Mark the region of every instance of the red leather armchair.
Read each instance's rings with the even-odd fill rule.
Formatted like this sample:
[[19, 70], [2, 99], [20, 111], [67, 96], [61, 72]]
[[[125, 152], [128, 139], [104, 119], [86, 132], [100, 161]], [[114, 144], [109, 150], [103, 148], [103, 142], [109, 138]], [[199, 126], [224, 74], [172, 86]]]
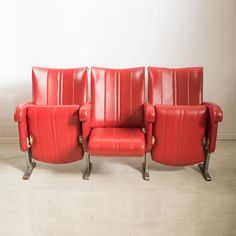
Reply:
[[34, 67], [32, 70], [33, 101], [17, 106], [14, 117], [16, 122], [18, 122], [20, 146], [21, 150], [27, 153], [27, 169], [22, 179], [29, 179], [35, 165], [31, 158], [44, 162], [51, 163], [67, 163], [79, 160], [83, 158], [83, 152], [82, 145], [79, 141], [80, 137], [82, 137], [81, 125], [79, 121], [79, 107], [87, 101], [87, 68], [65, 69], [56, 69], [40, 68]]
[[152, 109], [155, 114], [155, 119], [152, 123], [153, 127], [153, 144], [151, 148], [151, 156], [154, 161], [168, 165], [175, 166], [182, 166], [198, 164], [203, 176], [207, 181], [211, 180], [208, 169], [210, 155], [215, 149], [217, 133], [218, 123], [222, 121], [223, 114], [221, 108], [213, 103], [203, 102], [203, 68], [199, 67], [193, 68], [187, 68], [173, 69], [153, 67], [148, 67], [148, 102], [154, 106]]
[[[146, 133], [143, 132], [143, 128], [149, 126], [154, 119], [154, 113], [149, 110], [149, 105], [144, 105], [145, 93], [145, 68], [143, 67], [127, 69], [111, 69], [92, 67], [91, 70], [91, 103], [83, 105], [80, 110], [80, 121], [82, 121], [83, 139], [83, 144], [87, 159], [87, 166], [84, 179], [89, 179], [90, 172], [91, 168], [90, 155], [123, 156], [135, 156], [144, 157], [147, 150], [145, 143], [148, 143], [148, 138], [151, 134], [148, 129]], [[144, 178], [148, 178], [144, 171]]]

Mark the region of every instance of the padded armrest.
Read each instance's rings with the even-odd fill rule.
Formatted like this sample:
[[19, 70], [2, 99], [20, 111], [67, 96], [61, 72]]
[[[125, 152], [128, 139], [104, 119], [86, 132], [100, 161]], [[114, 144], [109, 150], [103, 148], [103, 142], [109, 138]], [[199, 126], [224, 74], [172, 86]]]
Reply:
[[87, 103], [83, 105], [82, 105], [79, 112], [79, 118], [81, 122], [82, 120], [82, 130], [83, 146], [85, 151], [87, 151], [88, 143], [87, 138], [89, 137], [91, 130], [91, 113], [92, 105], [91, 103]]
[[203, 105], [205, 105], [208, 109], [210, 115], [210, 119], [213, 121], [217, 122], [221, 122], [223, 119], [223, 113], [220, 107], [217, 105], [213, 103], [208, 102], [204, 102]]
[[208, 123], [207, 128], [208, 147], [208, 151], [211, 153], [215, 151], [217, 135], [218, 126], [218, 122], [221, 122], [223, 119], [223, 113], [220, 107], [217, 105], [213, 103], [208, 102], [204, 102], [203, 105], [205, 105], [208, 111], [209, 115]]
[[148, 103], [144, 103], [144, 120], [145, 124], [152, 123], [155, 121], [155, 111], [154, 107], [150, 104]]
[[145, 132], [145, 138], [146, 148], [146, 152], [150, 152], [152, 147], [152, 131], [153, 123], [155, 120], [155, 111], [154, 107], [150, 104], [148, 103], [144, 103], [144, 114]]
[[17, 106], [14, 116], [14, 120], [19, 123], [18, 124], [19, 139], [20, 145], [21, 150], [25, 152], [26, 151], [28, 150], [28, 146], [27, 142], [28, 134], [27, 115], [27, 113], [28, 107], [33, 105], [33, 103], [31, 102], [27, 102]]
[[26, 118], [27, 110], [30, 105], [33, 105], [33, 102], [31, 101], [29, 102], [28, 102], [21, 104], [20, 105], [16, 107], [16, 110], [14, 116], [14, 120], [17, 122], [21, 122]]
[[91, 115], [91, 103], [87, 103], [83, 105], [82, 105], [79, 112], [79, 117], [80, 121], [85, 122], [89, 120]]

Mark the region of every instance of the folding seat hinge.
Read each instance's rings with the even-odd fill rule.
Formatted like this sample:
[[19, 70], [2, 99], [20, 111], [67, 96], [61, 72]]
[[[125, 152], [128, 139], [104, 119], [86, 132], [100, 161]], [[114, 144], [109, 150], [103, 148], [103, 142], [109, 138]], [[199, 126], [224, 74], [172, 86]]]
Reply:
[[27, 147], [30, 148], [33, 143], [33, 137], [30, 135], [31, 136], [27, 137]]
[[83, 140], [82, 136], [79, 136], [79, 143], [82, 144], [83, 144]]
[[202, 142], [205, 147], [207, 147], [209, 143], [209, 140], [205, 137], [204, 136]]
[[146, 132], [145, 128], [142, 128], [143, 133], [147, 133]]
[[154, 145], [156, 141], [155, 137], [153, 135], [152, 137], [152, 145]]

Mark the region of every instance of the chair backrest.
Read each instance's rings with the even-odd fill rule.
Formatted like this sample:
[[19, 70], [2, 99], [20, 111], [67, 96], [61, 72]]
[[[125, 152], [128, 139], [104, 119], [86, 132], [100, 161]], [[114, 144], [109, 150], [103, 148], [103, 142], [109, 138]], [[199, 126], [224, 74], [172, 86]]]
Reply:
[[198, 105], [202, 104], [203, 98], [203, 67], [181, 68], [175, 69], [169, 68], [149, 67], [148, 70], [148, 102], [154, 105], [158, 104], [173, 105]]
[[66, 69], [53, 69], [45, 68], [33, 67], [32, 72], [33, 101], [37, 105], [79, 105], [85, 103], [87, 100], [87, 67], [82, 68]]
[[145, 68], [143, 67], [124, 69], [112, 69], [92, 67], [91, 70], [91, 91], [92, 113], [92, 127], [143, 127], [143, 105], [145, 97]]

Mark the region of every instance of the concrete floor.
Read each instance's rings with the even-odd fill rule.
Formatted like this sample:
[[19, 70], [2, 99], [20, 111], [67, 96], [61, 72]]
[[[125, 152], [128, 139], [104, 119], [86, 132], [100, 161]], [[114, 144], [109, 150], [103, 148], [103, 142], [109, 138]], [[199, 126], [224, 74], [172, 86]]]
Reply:
[[154, 163], [150, 163], [150, 174], [151, 180], [148, 182], [143, 180], [141, 174], [141, 158], [92, 158], [93, 168], [90, 180], [86, 181], [82, 180], [83, 161], [65, 165], [50, 165], [37, 162], [37, 166], [28, 182], [21, 179], [25, 166], [24, 154], [19, 151], [18, 145], [0, 145], [0, 236], [48, 236], [63, 236], [86, 235], [104, 236], [108, 235], [117, 236], [160, 235], [164, 236], [169, 235], [205, 235], [236, 235], [236, 141], [218, 141], [217, 150], [212, 156], [210, 166], [211, 182], [207, 182], [203, 179], [196, 166], [181, 168], [173, 168]]

